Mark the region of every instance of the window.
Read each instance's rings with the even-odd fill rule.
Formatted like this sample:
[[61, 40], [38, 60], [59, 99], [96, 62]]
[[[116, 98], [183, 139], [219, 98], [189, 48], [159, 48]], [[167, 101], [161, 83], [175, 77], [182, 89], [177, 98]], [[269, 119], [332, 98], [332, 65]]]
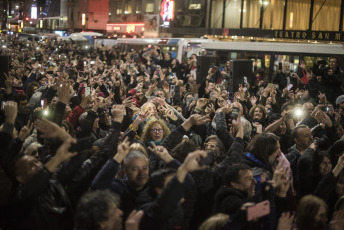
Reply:
[[190, 0], [189, 9], [192, 10], [201, 9], [201, 0]]
[[288, 0], [286, 22], [285, 28], [288, 30], [308, 30], [309, 24], [310, 10], [311, 4], [311, 0]]
[[146, 4], [146, 11], [147, 13], [154, 12], [154, 1], [147, 1]]
[[243, 27], [248, 28], [259, 28], [260, 20], [261, 5], [264, 4], [260, 1], [254, 0], [244, 0], [243, 9]]
[[241, 6], [242, 0], [226, 0], [225, 7], [225, 23], [224, 27], [227, 28], [240, 28], [241, 9]]
[[212, 4], [211, 21], [211, 28], [222, 28], [223, 9], [223, 0], [212, 0]]
[[136, 6], [135, 14], [136, 13], [138, 14], [142, 12], [142, 1], [139, 1], [139, 0], [135, 2]]
[[312, 31], [313, 30], [326, 31], [338, 31], [339, 29], [340, 12], [341, 4], [341, 0], [326, 0], [328, 1], [320, 0], [314, 0], [313, 17]]
[[125, 9], [124, 14], [131, 14], [132, 12], [132, 2], [129, 0], [127, 0], [125, 3]]
[[262, 0], [263, 5], [264, 9], [263, 18], [263, 23], [262, 28], [265, 29], [283, 29], [283, 25], [284, 5], [284, 0]]
[[122, 2], [120, 1], [116, 1], [115, 5], [116, 11], [116, 13], [117, 15], [122, 14]]

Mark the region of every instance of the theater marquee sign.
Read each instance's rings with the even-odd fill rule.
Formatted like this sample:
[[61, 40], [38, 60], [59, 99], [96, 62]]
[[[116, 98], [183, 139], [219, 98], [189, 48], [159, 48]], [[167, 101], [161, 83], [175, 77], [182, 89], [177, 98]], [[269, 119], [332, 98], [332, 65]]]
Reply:
[[276, 38], [304, 40], [309, 40], [330, 41], [344, 41], [344, 32], [326, 31], [302, 31], [280, 30], [273, 30], [251, 29], [222, 29], [222, 35], [237, 36], [263, 37], [266, 38]]
[[273, 37], [276, 38], [296, 39], [300, 39], [317, 40], [336, 41], [344, 41], [344, 33], [338, 32], [318, 31], [290, 31], [283, 30], [279, 31], [274, 31], [274, 33]]

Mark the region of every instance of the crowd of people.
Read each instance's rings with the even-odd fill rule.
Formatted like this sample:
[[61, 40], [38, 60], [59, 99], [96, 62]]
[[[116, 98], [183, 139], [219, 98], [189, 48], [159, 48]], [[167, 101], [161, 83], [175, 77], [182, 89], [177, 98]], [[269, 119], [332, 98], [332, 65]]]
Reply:
[[169, 52], [163, 53], [157, 45], [146, 49], [121, 52], [115, 47], [108, 49], [102, 46], [85, 50], [70, 42], [21, 42], [13, 40], [4, 53], [10, 56], [10, 70], [2, 76], [0, 124], [0, 173], [0, 229], [59, 229], [63, 230], [166, 229], [214, 230], [223, 229], [267, 229], [290, 230], [321, 229], [344, 230], [344, 135], [344, 75], [337, 57], [330, 57], [328, 65], [325, 60], [317, 60], [310, 71], [301, 60], [297, 73], [290, 72], [290, 65], [287, 61], [269, 82], [263, 69], [257, 69], [247, 83], [238, 86], [238, 92], [230, 92], [230, 61], [221, 69], [212, 65], [200, 85], [196, 84], [197, 55], [193, 55], [185, 60], [174, 60]]

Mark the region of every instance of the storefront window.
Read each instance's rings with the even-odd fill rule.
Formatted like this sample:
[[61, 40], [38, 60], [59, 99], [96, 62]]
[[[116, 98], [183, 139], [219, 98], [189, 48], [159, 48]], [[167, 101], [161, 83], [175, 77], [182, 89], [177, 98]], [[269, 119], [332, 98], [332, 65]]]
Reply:
[[222, 28], [223, 9], [223, 0], [212, 0], [212, 4], [211, 21], [211, 28]]
[[326, 0], [328, 1], [320, 0], [314, 0], [313, 17], [312, 31], [313, 30], [322, 31], [338, 31], [339, 29], [340, 13], [341, 4], [341, 0]]
[[285, 28], [288, 30], [308, 30], [309, 24], [310, 9], [311, 5], [311, 0], [288, 0], [286, 22]]
[[259, 28], [260, 20], [261, 5], [262, 3], [261, 1], [253, 0], [244, 0], [243, 9], [243, 27], [248, 28]]
[[284, 0], [262, 0], [262, 2], [264, 6], [263, 20], [263, 24], [262, 28], [265, 29], [272, 29], [276, 30], [279, 29], [283, 29], [283, 25], [284, 5]]
[[241, 9], [241, 5], [242, 1], [240, 0], [226, 0], [225, 16], [225, 23], [224, 27], [227, 28], [240, 28]]

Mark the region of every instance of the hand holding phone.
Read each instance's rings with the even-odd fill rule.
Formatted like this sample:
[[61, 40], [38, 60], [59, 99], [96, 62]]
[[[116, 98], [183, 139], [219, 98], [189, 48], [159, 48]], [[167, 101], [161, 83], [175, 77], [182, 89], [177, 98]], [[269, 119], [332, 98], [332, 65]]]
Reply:
[[90, 90], [91, 92], [90, 87], [86, 87], [85, 90], [85, 96], [86, 98], [89, 94], [90, 96]]

